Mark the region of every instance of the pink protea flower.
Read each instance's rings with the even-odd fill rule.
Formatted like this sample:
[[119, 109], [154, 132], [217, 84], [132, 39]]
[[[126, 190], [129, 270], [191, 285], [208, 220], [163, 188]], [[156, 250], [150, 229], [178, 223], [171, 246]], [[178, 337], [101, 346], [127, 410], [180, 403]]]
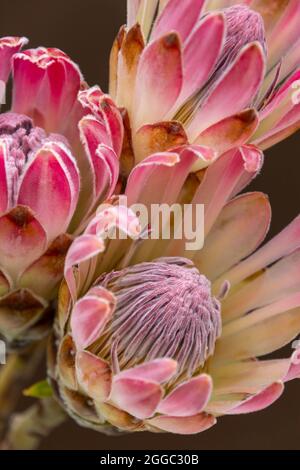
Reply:
[[85, 84], [78, 68], [67, 55], [57, 49], [38, 48], [20, 52], [20, 48], [27, 42], [24, 38], [0, 38], [0, 79], [4, 84], [8, 79], [12, 66], [13, 76], [13, 95], [11, 111], [0, 115], [0, 315], [0, 331], [12, 345], [19, 345], [46, 334], [50, 318], [51, 303], [63, 274], [64, 258], [73, 236], [84, 228], [99, 203], [113, 192], [118, 178], [119, 158], [123, 137], [122, 119], [113, 101], [96, 87], [90, 88]]
[[263, 150], [292, 134], [299, 127], [300, 113], [298, 94], [300, 57], [299, 50], [299, 31], [300, 5], [297, 0], [282, 2], [254, 0], [237, 1], [171, 0], [129, 0], [127, 27], [122, 27], [114, 44], [111, 55], [110, 93], [119, 106], [123, 106], [129, 111], [134, 157], [137, 163], [153, 152], [162, 151], [187, 142], [207, 147], [202, 165], [208, 165], [228, 149], [251, 143]]
[[[260, 170], [261, 161], [254, 162], [250, 153], [234, 150], [226, 153], [208, 168], [192, 199], [192, 204], [205, 203], [205, 244], [202, 250], [187, 251], [183, 240], [144, 240], [143, 229], [137, 218], [121, 197], [100, 209], [83, 234], [77, 238], [68, 252], [65, 269], [66, 282], [62, 284], [54, 333], [49, 350], [49, 376], [59, 399], [70, 415], [80, 424], [107, 433], [122, 431], [164, 431], [182, 434], [198, 433], [214, 425], [218, 416], [258, 411], [272, 404], [282, 394], [285, 382], [300, 376], [300, 357], [297, 349], [290, 358], [271, 360], [263, 357], [292, 341], [300, 332], [299, 268], [300, 264], [300, 220], [299, 216], [276, 237], [258, 249], [269, 229], [271, 213], [268, 197], [258, 192], [235, 196]], [[182, 190], [185, 179], [201, 155], [187, 147], [176, 151], [152, 155], [134, 168], [129, 177], [125, 192], [130, 206], [138, 202], [148, 207], [153, 202], [158, 204], [180, 202], [188, 196]], [[114, 228], [130, 235], [134, 239], [108, 239], [105, 235]]]

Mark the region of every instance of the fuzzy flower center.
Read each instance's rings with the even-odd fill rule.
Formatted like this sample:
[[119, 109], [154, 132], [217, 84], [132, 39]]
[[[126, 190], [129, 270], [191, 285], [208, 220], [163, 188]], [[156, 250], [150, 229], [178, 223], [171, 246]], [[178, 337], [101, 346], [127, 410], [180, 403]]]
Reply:
[[11, 112], [0, 114], [0, 140], [6, 142], [7, 154], [7, 173], [11, 206], [15, 205], [17, 196], [19, 180], [24, 170], [35, 154], [48, 140], [64, 141], [63, 136], [53, 135], [47, 136], [46, 132], [41, 128], [34, 126], [32, 119], [24, 115]]
[[236, 57], [241, 49], [246, 45], [252, 42], [258, 41], [261, 45], [266, 54], [266, 44], [264, 24], [263, 20], [260, 14], [252, 10], [248, 7], [244, 5], [236, 5], [223, 10], [226, 20], [227, 32], [222, 57], [218, 65], [221, 66], [228, 66]]
[[216, 340], [221, 332], [220, 303], [212, 296], [210, 282], [202, 275], [198, 271], [189, 260], [181, 258], [161, 258], [154, 262], [143, 263], [103, 276], [100, 280], [100, 284], [107, 288], [116, 296], [117, 304], [112, 322], [104, 333], [98, 351], [101, 357], [110, 355], [110, 349], [115, 347], [120, 367], [124, 368], [131, 367], [144, 361], [164, 357], [174, 358], [179, 364], [178, 375], [192, 376], [204, 363], [209, 356], [213, 353]]

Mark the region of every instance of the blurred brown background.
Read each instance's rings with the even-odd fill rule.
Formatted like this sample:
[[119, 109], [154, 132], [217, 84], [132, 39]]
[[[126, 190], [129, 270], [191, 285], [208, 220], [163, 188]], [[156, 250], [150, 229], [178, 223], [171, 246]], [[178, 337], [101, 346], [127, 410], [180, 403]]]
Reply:
[[[91, 85], [98, 83], [105, 91], [108, 77], [108, 58], [111, 45], [120, 25], [125, 22], [126, 8], [126, 0], [1, 0], [0, 19], [0, 36], [11, 35], [26, 35], [30, 40], [30, 47], [36, 47], [40, 45], [58, 47], [70, 55], [75, 62], [79, 63], [86, 80]], [[41, 449], [78, 449], [111, 450], [115, 449], [144, 450], [154, 450], [239, 449], [300, 449], [300, 381], [295, 381], [287, 386], [286, 394], [274, 405], [265, 411], [246, 416], [221, 418], [217, 426], [205, 433], [190, 437], [143, 433], [120, 437], [107, 437], [79, 427], [70, 421], [55, 432], [43, 444]], [[267, 152], [265, 165], [262, 173], [252, 185], [250, 189], [261, 190], [269, 195], [273, 209], [273, 220], [270, 235], [275, 234], [300, 212], [299, 187], [300, 157], [299, 133]]]

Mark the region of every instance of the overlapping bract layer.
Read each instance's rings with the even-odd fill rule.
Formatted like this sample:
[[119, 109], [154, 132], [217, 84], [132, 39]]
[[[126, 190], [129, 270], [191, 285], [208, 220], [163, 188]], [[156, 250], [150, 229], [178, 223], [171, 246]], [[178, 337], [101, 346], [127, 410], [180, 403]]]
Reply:
[[[49, 355], [49, 377], [57, 385], [58, 396], [72, 417], [81, 424], [104, 432], [149, 430], [188, 434], [200, 432], [212, 426], [220, 415], [247, 413], [260, 410], [270, 405], [281, 396], [286, 381], [300, 376], [300, 358], [298, 349], [287, 359], [266, 360], [264, 356], [286, 345], [296, 337], [300, 329], [299, 253], [300, 243], [300, 223], [298, 217], [276, 237], [257, 250], [268, 232], [271, 214], [268, 198], [262, 193], [237, 194], [260, 171], [261, 161], [256, 153], [233, 150], [226, 153], [207, 169], [201, 182], [186, 188], [186, 179], [196, 161], [203, 157], [192, 147], [182, 147], [175, 152], [152, 155], [134, 168], [129, 177], [126, 192], [130, 204], [171, 203], [186, 200], [205, 204], [206, 221], [205, 244], [202, 250], [186, 251], [184, 240], [144, 240], [138, 237], [144, 232], [132, 210], [125, 206], [122, 198], [101, 209], [84, 234], [74, 242], [67, 257], [65, 272], [66, 283], [62, 285], [54, 338]], [[146, 355], [151, 343], [151, 332], [142, 340], [148, 319], [153, 318], [147, 299], [163, 288], [163, 283], [151, 284], [162, 261], [187, 269], [178, 256], [189, 258], [193, 268], [211, 282], [212, 294], [221, 298], [222, 332], [209, 356], [189, 377], [182, 375], [175, 356], [160, 354], [160, 345], [168, 345], [176, 323], [180, 324], [177, 308], [173, 309], [174, 323], [163, 323], [169, 303], [160, 302], [157, 294], [153, 303], [161, 312], [162, 322], [153, 325], [160, 340], [154, 344], [158, 356]], [[131, 334], [121, 320], [124, 303], [131, 294], [134, 305]], [[187, 321], [185, 326], [194, 330], [188, 333], [190, 352], [196, 347], [197, 332], [203, 334], [205, 324], [200, 314], [198, 326]], [[115, 226], [132, 236], [133, 240], [107, 239], [105, 232]], [[151, 263], [151, 275], [143, 283], [144, 263]], [[170, 280], [170, 293], [177, 299], [176, 282]], [[134, 349], [134, 361], [125, 348], [125, 344]], [[192, 290], [192, 285], [182, 283], [180, 287]], [[140, 324], [146, 325], [137, 332], [133, 326]], [[195, 296], [191, 295], [188, 305], [192, 307]], [[119, 335], [113, 337], [116, 326]], [[161, 261], [157, 257], [170, 256]], [[134, 273], [140, 273], [137, 280]]]
[[298, 129], [300, 120], [297, 87], [299, 83], [299, 40], [300, 6], [297, 0], [279, 2], [255, 0], [249, 1], [228, 1], [181, 0], [155, 1], [143, 0], [135, 2], [129, 0], [127, 27], [121, 29], [112, 49], [110, 91], [118, 104], [128, 109], [131, 123], [134, 157], [137, 162], [154, 152], [166, 150], [173, 146], [187, 142], [208, 147], [211, 151], [206, 153], [206, 166], [231, 148], [251, 143], [263, 150], [285, 138]]
[[23, 38], [0, 38], [0, 80], [7, 82], [12, 68], [13, 76], [13, 96], [11, 112], [0, 115], [0, 221], [1, 231], [0, 268], [1, 288], [0, 331], [13, 344], [21, 344], [41, 336], [47, 331], [49, 302], [53, 299], [62, 276], [65, 256], [74, 235], [82, 230], [100, 202], [113, 193], [117, 182], [119, 170], [119, 159], [123, 138], [123, 128], [121, 116], [113, 101], [97, 87], [88, 88], [78, 68], [67, 55], [57, 49], [38, 48], [20, 52], [21, 47], [28, 42]]

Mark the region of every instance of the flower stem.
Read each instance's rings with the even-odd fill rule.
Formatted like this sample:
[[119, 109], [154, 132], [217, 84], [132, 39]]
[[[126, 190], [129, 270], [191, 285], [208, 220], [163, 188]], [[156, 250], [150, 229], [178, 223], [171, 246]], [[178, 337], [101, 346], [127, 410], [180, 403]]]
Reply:
[[29, 450], [36, 449], [39, 445], [42, 439], [49, 435], [51, 431], [62, 423], [66, 419], [66, 415], [63, 410], [53, 398], [43, 398], [23, 412], [13, 415], [6, 437], [0, 446], [0, 450]]
[[24, 351], [16, 353], [13, 353], [9, 356], [6, 364], [0, 367], [0, 436], [4, 433], [7, 425], [7, 422], [11, 414], [15, 409], [25, 386], [28, 385], [28, 381], [35, 371], [40, 362], [42, 356], [45, 350], [45, 344], [42, 342], [33, 345]]

